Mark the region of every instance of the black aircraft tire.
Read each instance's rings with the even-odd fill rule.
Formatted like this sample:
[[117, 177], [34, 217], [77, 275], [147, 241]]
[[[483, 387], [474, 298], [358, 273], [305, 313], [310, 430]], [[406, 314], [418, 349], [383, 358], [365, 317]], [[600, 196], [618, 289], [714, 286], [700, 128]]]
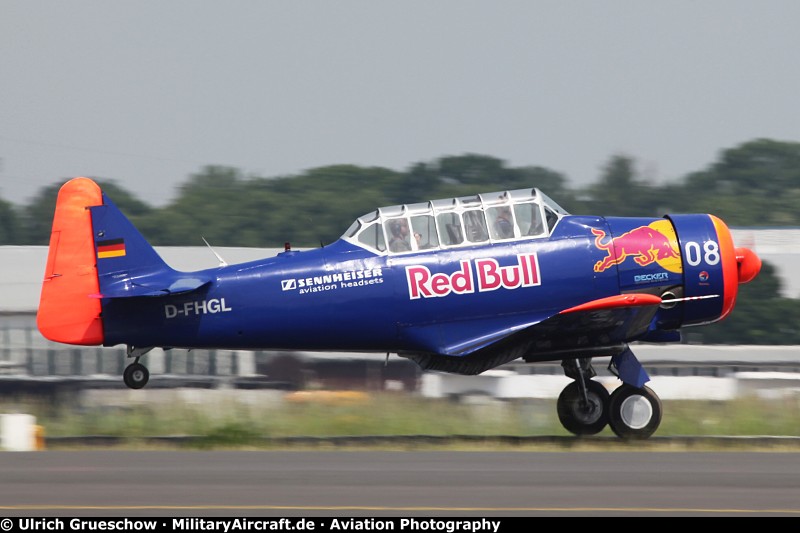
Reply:
[[570, 432], [579, 436], [596, 434], [603, 430], [608, 423], [607, 408], [610, 396], [606, 388], [601, 383], [587, 379], [586, 383], [589, 406], [584, 406], [581, 392], [578, 383], [574, 381], [563, 389], [557, 400], [557, 413], [562, 426]]
[[144, 387], [149, 380], [149, 371], [145, 366], [139, 363], [133, 363], [124, 369], [123, 378], [124, 382], [130, 389], [140, 389]]
[[627, 384], [623, 384], [612, 393], [608, 405], [609, 424], [612, 430], [618, 437], [628, 440], [643, 440], [649, 438], [657, 429], [660, 424], [662, 416], [662, 404], [657, 395], [648, 387], [637, 388]]

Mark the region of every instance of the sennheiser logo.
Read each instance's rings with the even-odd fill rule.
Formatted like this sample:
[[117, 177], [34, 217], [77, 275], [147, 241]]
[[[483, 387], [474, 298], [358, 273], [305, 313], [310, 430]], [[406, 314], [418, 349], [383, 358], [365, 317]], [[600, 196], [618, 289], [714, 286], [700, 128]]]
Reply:
[[352, 270], [337, 272], [331, 272], [309, 277], [285, 279], [281, 280], [282, 291], [299, 290], [299, 294], [304, 294], [322, 292], [338, 289], [347, 289], [375, 285], [383, 283], [382, 268], [374, 268], [372, 269]]

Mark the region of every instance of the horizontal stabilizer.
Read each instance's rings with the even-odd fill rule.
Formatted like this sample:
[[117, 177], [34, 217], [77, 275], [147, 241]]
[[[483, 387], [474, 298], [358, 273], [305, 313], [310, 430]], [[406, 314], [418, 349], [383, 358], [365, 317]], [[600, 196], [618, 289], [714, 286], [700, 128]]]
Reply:
[[202, 287], [210, 283], [212, 279], [206, 279], [193, 277], [191, 278], [180, 278], [173, 280], [164, 280], [160, 284], [151, 282], [145, 283], [132, 283], [126, 280], [117, 284], [109, 284], [103, 288], [103, 292], [91, 296], [101, 298], [151, 297], [166, 296], [193, 291]]

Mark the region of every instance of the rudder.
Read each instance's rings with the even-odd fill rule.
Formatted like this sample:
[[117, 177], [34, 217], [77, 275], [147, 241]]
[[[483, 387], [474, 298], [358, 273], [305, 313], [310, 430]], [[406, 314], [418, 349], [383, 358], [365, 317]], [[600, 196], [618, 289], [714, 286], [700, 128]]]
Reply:
[[99, 186], [91, 179], [80, 177], [69, 181], [61, 187], [56, 203], [45, 271], [37, 314], [37, 326], [43, 337], [56, 342], [80, 345], [101, 345], [104, 339], [100, 299], [96, 297], [99, 292], [99, 286], [90, 207], [103, 204], [102, 192]]

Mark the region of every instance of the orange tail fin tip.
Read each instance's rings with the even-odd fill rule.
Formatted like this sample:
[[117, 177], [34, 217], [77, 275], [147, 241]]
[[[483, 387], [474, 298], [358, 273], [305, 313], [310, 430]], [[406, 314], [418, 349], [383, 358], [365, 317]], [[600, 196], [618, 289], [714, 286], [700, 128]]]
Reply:
[[101, 188], [92, 180], [83, 176], [67, 181], [60, 189], [56, 203], [46, 267], [37, 316], [37, 325], [42, 335], [52, 341], [80, 345], [101, 345], [104, 339], [100, 300], [90, 296], [99, 294], [99, 288], [91, 216], [87, 207], [103, 204]]

